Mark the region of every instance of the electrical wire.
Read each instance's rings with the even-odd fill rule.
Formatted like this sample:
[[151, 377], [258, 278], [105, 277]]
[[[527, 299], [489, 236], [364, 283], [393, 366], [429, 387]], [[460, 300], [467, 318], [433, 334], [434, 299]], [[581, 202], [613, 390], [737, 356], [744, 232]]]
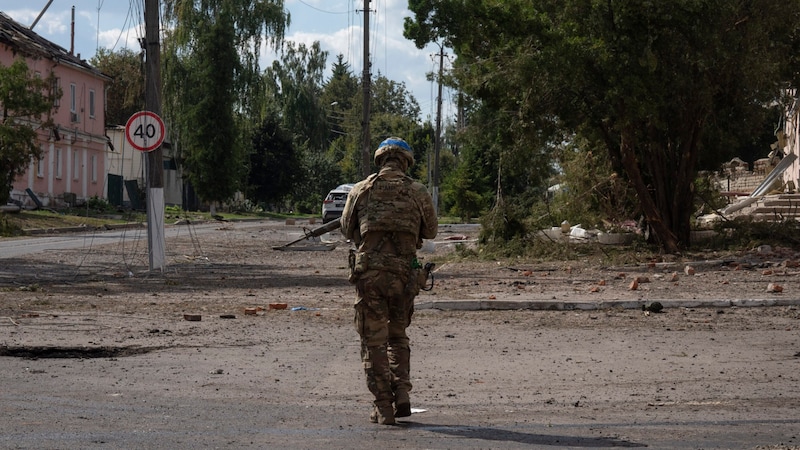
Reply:
[[[130, 31], [128, 27], [129, 22], [132, 18], [132, 3], [129, 3], [129, 7], [126, 16], [116, 40], [110, 50], [112, 53], [116, 49], [122, 37], [123, 33], [129, 33]], [[99, 49], [99, 11], [100, 7], [98, 7], [98, 41], [97, 46]]]
[[298, 0], [298, 2], [306, 6], [319, 12], [321, 12], [327, 14], [337, 14], [335, 15], [343, 14], [347, 14], [350, 12], [348, 11], [339, 12], [337, 11], [332, 11], [324, 10], [322, 9], [309, 4], [302, 0]]

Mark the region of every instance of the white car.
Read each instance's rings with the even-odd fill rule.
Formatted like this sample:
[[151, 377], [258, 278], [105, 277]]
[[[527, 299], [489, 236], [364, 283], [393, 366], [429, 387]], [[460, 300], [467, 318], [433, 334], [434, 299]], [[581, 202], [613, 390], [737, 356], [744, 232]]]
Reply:
[[342, 184], [330, 191], [324, 200], [322, 206], [322, 216], [323, 224], [332, 221], [341, 217], [349, 192], [353, 189], [354, 184]]

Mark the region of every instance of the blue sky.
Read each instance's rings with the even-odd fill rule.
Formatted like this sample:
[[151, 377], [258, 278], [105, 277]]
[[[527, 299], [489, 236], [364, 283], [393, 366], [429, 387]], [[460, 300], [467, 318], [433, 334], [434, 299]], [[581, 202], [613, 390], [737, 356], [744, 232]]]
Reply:
[[[143, 35], [143, 0], [54, 0], [36, 25], [34, 31], [68, 50], [71, 46], [71, 9], [75, 6], [75, 29], [74, 52], [89, 60], [99, 47], [114, 49], [124, 47], [139, 50], [137, 38]], [[426, 73], [436, 70], [438, 46], [432, 44], [421, 50], [416, 48], [412, 42], [402, 37], [403, 18], [412, 15], [407, 9], [407, 0], [370, 0], [370, 49], [373, 76], [379, 72], [391, 80], [404, 83], [420, 104], [422, 120], [435, 117], [436, 88], [426, 78]], [[285, 39], [309, 45], [318, 40], [322, 48], [329, 53], [329, 69], [337, 54], [342, 54], [356, 75], [360, 76], [363, 70], [363, 0], [285, 0], [285, 6], [291, 17], [291, 23], [286, 33]], [[0, 10], [22, 24], [31, 26], [49, 0], [0, 0]], [[268, 66], [274, 58], [273, 53], [262, 56], [262, 67]], [[444, 100], [446, 105], [451, 102], [450, 93], [445, 89]], [[453, 114], [444, 110], [445, 117]]]

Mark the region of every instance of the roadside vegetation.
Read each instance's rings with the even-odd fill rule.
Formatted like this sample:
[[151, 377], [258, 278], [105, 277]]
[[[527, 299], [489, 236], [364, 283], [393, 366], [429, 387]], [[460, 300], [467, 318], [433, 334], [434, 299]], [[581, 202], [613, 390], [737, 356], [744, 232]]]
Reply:
[[[413, 146], [415, 162], [410, 175], [432, 187], [435, 172], [440, 180], [439, 214], [482, 225], [478, 254], [506, 257], [579, 257], [584, 248], [539, 239], [539, 232], [565, 223], [608, 232], [628, 230], [639, 234], [629, 248], [652, 255], [677, 255], [704, 249], [745, 249], [761, 242], [794, 246], [795, 223], [767, 224], [725, 218], [711, 226], [696, 220], [725, 206], [714, 173], [735, 156], [749, 162], [765, 157], [775, 143], [785, 142], [785, 119], [797, 102], [800, 67], [800, 0], [758, 0], [752, 4], [722, 0], [676, 0], [668, 2], [588, 2], [584, 0], [410, 1], [403, 35], [421, 48], [436, 42], [452, 56], [431, 80], [451, 88], [458, 113], [442, 118], [441, 134], [407, 89], [378, 72], [369, 79], [369, 143], [363, 143], [364, 80], [340, 54], [329, 70], [327, 53], [318, 42], [308, 45], [284, 39], [288, 18], [281, 2], [167, 0], [164, 5], [163, 80], [163, 114], [176, 145], [171, 155], [207, 213], [167, 211], [167, 218], [288, 215], [316, 217], [325, 193], [337, 185], [356, 182], [375, 170], [367, 152], [389, 136], [401, 136]], [[109, 86], [107, 120], [119, 122], [144, 106], [140, 55], [127, 50], [98, 52], [90, 63], [115, 79]], [[1, 217], [3, 235], [58, 220], [88, 224], [98, 220], [142, 221], [136, 214], [105, 210], [91, 201], [82, 210], [26, 213]], [[15, 114], [10, 100], [37, 89], [32, 76], [19, 69], [0, 73], [0, 100], [6, 116]], [[17, 148], [0, 178], [8, 181], [36, 155], [27, 133], [2, 151]], [[275, 50], [279, 57], [268, 67], [259, 67], [259, 51]], [[20, 116], [43, 116], [42, 111], [18, 104]], [[693, 231], [717, 231], [714, 239], [692, 240]], [[609, 256], [617, 250], [606, 246], [596, 250]], [[52, 100], [39, 95], [34, 103]], [[0, 128], [17, 126], [7, 120]]]

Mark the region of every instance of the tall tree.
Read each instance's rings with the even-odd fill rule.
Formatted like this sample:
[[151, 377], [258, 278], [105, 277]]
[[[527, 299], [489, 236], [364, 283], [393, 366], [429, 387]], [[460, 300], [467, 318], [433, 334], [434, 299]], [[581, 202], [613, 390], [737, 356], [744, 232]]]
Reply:
[[181, 156], [185, 178], [189, 180], [200, 198], [213, 202], [226, 200], [243, 186], [250, 136], [254, 127], [253, 120], [257, 118], [263, 91], [258, 61], [263, 43], [276, 47], [281, 43], [289, 18], [283, 7], [283, 0], [211, 0], [200, 2], [189, 0], [166, 0], [164, 6], [164, 19], [171, 27], [164, 46], [164, 85], [166, 118], [171, 122]]
[[637, 193], [642, 210], [655, 237], [667, 252], [677, 252], [689, 243], [695, 177], [700, 159], [711, 163], [727, 154], [724, 147], [755, 124], [761, 126], [765, 105], [774, 104], [799, 70], [796, 50], [800, 41], [800, 0], [675, 0], [670, 2], [571, 0], [504, 1], [416, 0], [408, 5], [415, 15], [406, 22], [406, 36], [420, 44], [443, 36], [458, 55], [456, 74], [465, 92], [480, 100], [484, 108], [508, 115], [508, 130], [514, 141], [530, 145], [559, 146], [565, 136], [580, 136], [608, 152], [614, 168], [625, 175]]
[[107, 125], [124, 125], [131, 116], [144, 108], [144, 70], [141, 53], [135, 53], [129, 49], [124, 48], [114, 52], [106, 49], [100, 48], [91, 60], [92, 65], [113, 79], [106, 86], [106, 112], [105, 116]]
[[265, 120], [261, 127], [254, 132], [253, 143], [253, 151], [250, 155], [249, 187], [247, 191], [248, 198], [258, 203], [265, 203], [280, 204], [295, 190], [302, 175], [302, 162], [294, 147], [291, 135], [282, 129], [275, 116], [273, 118]]
[[31, 160], [42, 158], [41, 150], [36, 142], [38, 129], [46, 129], [53, 126], [50, 116], [55, 100], [61, 96], [60, 90], [51, 91], [55, 85], [53, 77], [41, 78], [30, 71], [25, 60], [19, 57], [9, 66], [0, 65], [0, 110], [2, 114], [0, 121], [0, 204], [5, 204], [9, 198], [12, 184], [17, 176], [24, 174]]
[[344, 56], [339, 54], [331, 69], [331, 76], [323, 86], [322, 97], [322, 105], [326, 110], [327, 124], [330, 134], [330, 143], [326, 153], [328, 157], [339, 165], [343, 178], [339, 180], [330, 180], [332, 186], [360, 179], [359, 165], [361, 160], [359, 152], [354, 159], [351, 149], [357, 145], [359, 138], [361, 116], [355, 108], [356, 103], [360, 104], [360, 78], [354, 74], [349, 64], [344, 61]]
[[354, 105], [359, 92], [359, 78], [353, 73], [349, 64], [343, 61], [344, 56], [339, 54], [331, 69], [331, 77], [324, 83], [321, 96], [322, 107], [326, 109], [327, 120], [331, 135], [330, 140], [334, 140], [354, 131], [354, 127], [360, 127], [360, 118], [354, 117]]
[[329, 189], [337, 184], [340, 174], [335, 160], [326, 153], [331, 133], [326, 115], [327, 111], [321, 101], [327, 53], [322, 51], [318, 41], [309, 46], [287, 42], [282, 46], [280, 60], [276, 60], [263, 74], [266, 96], [273, 103], [266, 109], [265, 120], [272, 120], [268, 115], [276, 114], [281, 127], [291, 133], [293, 147], [302, 163], [304, 175], [298, 182], [292, 196], [296, 208], [303, 212], [311, 212], [318, 208]]
[[293, 131], [296, 143], [314, 152], [322, 152], [326, 147], [329, 135], [324, 108], [320, 101], [322, 92], [324, 71], [327, 58], [327, 52], [322, 51], [319, 42], [315, 42], [309, 47], [302, 43], [298, 44], [287, 41], [282, 48], [281, 60], [276, 60], [264, 73], [268, 96], [275, 98], [279, 106], [284, 129]]

